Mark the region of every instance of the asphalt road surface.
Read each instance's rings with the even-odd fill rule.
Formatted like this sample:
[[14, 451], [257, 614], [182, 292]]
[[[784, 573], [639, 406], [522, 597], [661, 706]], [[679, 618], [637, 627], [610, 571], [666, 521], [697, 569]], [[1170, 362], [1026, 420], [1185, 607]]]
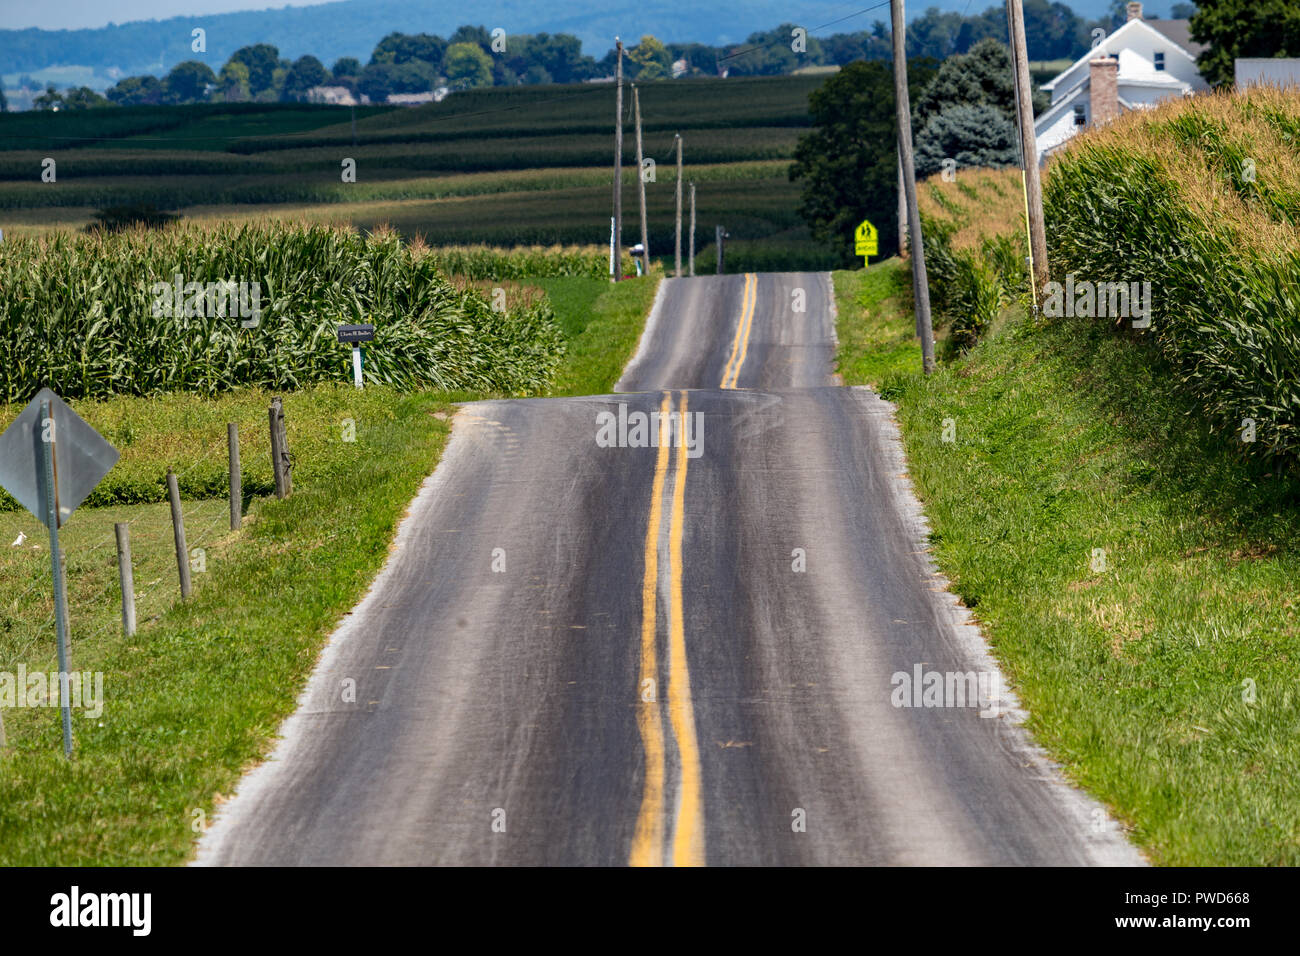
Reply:
[[199, 864], [561, 864], [565, 865], [836, 864], [1130, 864], [1141, 860], [1099, 806], [1069, 786], [1027, 738], [1016, 701], [923, 549], [925, 525], [910, 491], [889, 407], [871, 392], [833, 384], [834, 303], [826, 274], [768, 274], [666, 280], [637, 354], [615, 396], [475, 403], [461, 409], [443, 459], [412, 507], [385, 571], [328, 645], [273, 758], [249, 775], [200, 843]]

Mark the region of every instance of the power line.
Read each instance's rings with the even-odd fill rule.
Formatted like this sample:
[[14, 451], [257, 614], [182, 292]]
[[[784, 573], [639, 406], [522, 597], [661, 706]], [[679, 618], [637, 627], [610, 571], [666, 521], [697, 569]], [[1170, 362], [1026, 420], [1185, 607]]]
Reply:
[[[866, 13], [889, 5], [892, 0], [883, 0], [883, 2], [861, 9], [855, 12], [820, 25], [808, 29], [809, 34], [859, 16]], [[783, 39], [771, 43], [758, 45], [742, 50], [734, 52], [723, 57], [718, 58], [717, 62], [721, 63], [757, 51], [785, 45], [787, 41]]]

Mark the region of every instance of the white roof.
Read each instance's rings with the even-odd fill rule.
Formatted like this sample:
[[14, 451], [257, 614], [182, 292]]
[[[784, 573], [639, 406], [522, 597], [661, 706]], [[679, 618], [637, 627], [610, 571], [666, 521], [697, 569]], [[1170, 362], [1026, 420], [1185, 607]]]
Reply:
[[1104, 55], [1115, 54], [1126, 47], [1126, 42], [1135, 31], [1145, 31], [1171, 45], [1175, 51], [1194, 64], [1195, 56], [1189, 51], [1170, 38], [1167, 34], [1150, 25], [1146, 20], [1132, 19], [1106, 37], [1096, 46], [1051, 80], [1042, 85], [1043, 89], [1054, 91], [1056, 86], [1063, 79], [1082, 67], [1086, 68], [1088, 61]]

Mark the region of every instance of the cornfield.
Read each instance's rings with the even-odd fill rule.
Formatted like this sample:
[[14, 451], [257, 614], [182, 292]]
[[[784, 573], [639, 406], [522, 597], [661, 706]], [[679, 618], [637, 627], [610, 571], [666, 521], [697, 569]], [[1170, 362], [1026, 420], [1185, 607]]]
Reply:
[[1247, 93], [1205, 95], [1170, 103], [1150, 112], [1128, 114], [1104, 129], [1079, 137], [1050, 165], [1044, 191], [1048, 245], [1053, 280], [1072, 274], [1091, 281], [1152, 282], [1151, 336], [1202, 413], [1249, 454], [1295, 459], [1300, 452], [1300, 175], [1300, 92], [1254, 87]]
[[[442, 273], [474, 280], [513, 280], [529, 278], [575, 276], [593, 278], [607, 278], [609, 274], [609, 247], [595, 245], [579, 246], [520, 246], [512, 248], [501, 248], [484, 245], [456, 246], [427, 246], [418, 238], [411, 243], [412, 256], [424, 266], [433, 268]], [[623, 258], [624, 272], [630, 272], [633, 267], [631, 257], [625, 254]]]
[[[0, 260], [0, 402], [26, 401], [44, 384], [68, 399], [181, 391], [213, 395], [238, 386], [290, 389], [316, 382], [348, 380], [351, 348], [336, 341], [338, 324], [374, 323], [377, 337], [366, 348], [365, 380], [405, 389], [428, 388], [516, 393], [546, 388], [565, 347], [548, 302], [525, 301], [498, 312], [481, 292], [449, 283], [437, 256], [415, 253], [392, 231], [378, 230], [367, 236], [322, 225], [253, 223], [205, 228], [189, 225], [153, 232], [133, 231], [105, 237], [57, 233], [45, 238], [6, 240]], [[250, 294], [220, 300], [209, 291], [231, 282]], [[184, 294], [173, 309], [160, 290], [179, 281]], [[255, 318], [240, 314], [239, 305], [261, 307]]]
[[922, 220], [929, 291], [935, 311], [948, 326], [950, 342], [961, 349], [971, 348], [1007, 304], [1028, 291], [1020, 170], [958, 170], [954, 183], [944, 182], [940, 176], [931, 177], [918, 189], [918, 205]]

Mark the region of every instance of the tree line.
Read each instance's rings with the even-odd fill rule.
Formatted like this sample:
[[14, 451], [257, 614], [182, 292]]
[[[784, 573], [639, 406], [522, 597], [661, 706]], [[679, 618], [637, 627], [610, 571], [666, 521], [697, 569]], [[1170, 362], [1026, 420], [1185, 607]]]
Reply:
[[[341, 57], [329, 68], [311, 54], [289, 62], [272, 44], [260, 43], [238, 49], [217, 73], [199, 59], [181, 62], [162, 78], [149, 74], [125, 77], [101, 96], [85, 86], [60, 93], [50, 88], [35, 100], [35, 107], [71, 109], [112, 105], [165, 105], [204, 102], [266, 102], [303, 100], [314, 86], [343, 86], [355, 97], [381, 103], [391, 94], [428, 92], [442, 85], [454, 90], [497, 85], [569, 83], [611, 76], [617, 55], [612, 48], [600, 59], [583, 54], [580, 39], [569, 34], [495, 35], [484, 26], [463, 25], [446, 38], [433, 34], [391, 32], [376, 45], [366, 65], [352, 57]], [[857, 59], [884, 60], [893, 56], [888, 25], [878, 19], [869, 30], [796, 40], [799, 26], [789, 23], [750, 34], [742, 45], [718, 46], [696, 43], [665, 43], [650, 34], [626, 49], [625, 74], [641, 83], [674, 76], [673, 63], [679, 63], [679, 75], [783, 75], [808, 66], [842, 66]], [[1088, 48], [1091, 30], [1099, 25], [1108, 31], [1123, 22], [1123, 1], [1115, 0], [1111, 15], [1098, 21], [1084, 20], [1063, 3], [1046, 0], [1023, 0], [1030, 57], [1043, 60], [1080, 55]], [[968, 51], [983, 38], [1006, 39], [1005, 15], [1000, 5], [970, 16], [931, 8], [908, 26], [909, 55], [942, 58]]]
[[[479, 26], [464, 25], [450, 35], [390, 33], [376, 45], [367, 63], [345, 56], [328, 68], [313, 55], [283, 60], [275, 46], [261, 42], [235, 51], [218, 73], [197, 59], [180, 63], [162, 78], [147, 74], [122, 79], [102, 96], [83, 86], [60, 93], [51, 86], [33, 102], [37, 109], [73, 109], [113, 105], [301, 101], [314, 86], [342, 86], [355, 96], [382, 103], [391, 93], [425, 93], [443, 85], [452, 90], [498, 85], [569, 83], [612, 76], [616, 55], [612, 48], [599, 60], [583, 53], [579, 38], [568, 34], [508, 35]], [[857, 60], [888, 60], [893, 56], [888, 24], [877, 20], [870, 30], [813, 38], [791, 22], [751, 34], [742, 45], [721, 46], [693, 43], [664, 43], [649, 34], [625, 50], [625, 76], [640, 83], [680, 75], [780, 75], [811, 66], [844, 66]], [[1238, 56], [1277, 56], [1300, 53], [1300, 8], [1291, 0], [1199, 0], [1199, 8], [1187, 2], [1174, 2], [1169, 12], [1176, 18], [1191, 17], [1193, 36], [1210, 47], [1198, 60], [1207, 79], [1216, 86], [1232, 80], [1232, 60]], [[1076, 59], [1088, 50], [1094, 30], [1113, 31], [1126, 19], [1126, 0], [1113, 0], [1109, 14], [1097, 20], [1083, 20], [1061, 1], [1023, 0], [1029, 56], [1032, 60]], [[908, 26], [908, 56], [941, 60], [968, 53], [985, 40], [1006, 41], [1005, 10], [997, 5], [971, 16], [931, 8]], [[6, 106], [0, 90], [0, 111]]]

